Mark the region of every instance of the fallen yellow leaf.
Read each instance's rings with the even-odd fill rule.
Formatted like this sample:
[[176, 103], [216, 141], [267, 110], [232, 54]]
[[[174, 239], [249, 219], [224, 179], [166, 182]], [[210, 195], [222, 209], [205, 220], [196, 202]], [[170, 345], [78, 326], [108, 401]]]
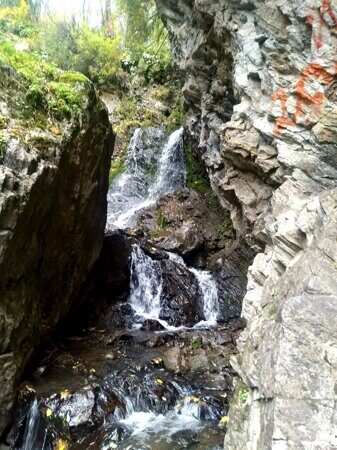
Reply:
[[163, 385], [164, 384], [163, 380], [162, 380], [158, 378], [155, 380], [158, 384]]
[[58, 439], [56, 442], [55, 446], [55, 450], [67, 450], [68, 448], [68, 443], [65, 441], [61, 439]]
[[46, 411], [46, 417], [51, 417], [52, 415], [52, 411], [49, 407]]
[[225, 424], [228, 422], [229, 418], [228, 416], [223, 416], [220, 421], [220, 423]]
[[200, 398], [198, 397], [192, 397], [192, 401], [196, 403], [200, 402]]
[[25, 387], [27, 391], [32, 393], [36, 393], [36, 390], [32, 387], [28, 385], [25, 385]]
[[61, 399], [66, 399], [69, 395], [69, 390], [67, 389], [63, 390], [65, 391], [61, 391], [60, 396]]
[[162, 358], [155, 358], [153, 361], [154, 364], [160, 364], [162, 362]]
[[50, 128], [50, 131], [53, 133], [58, 135], [59, 133], [60, 135], [60, 129], [58, 127], [54, 126]]

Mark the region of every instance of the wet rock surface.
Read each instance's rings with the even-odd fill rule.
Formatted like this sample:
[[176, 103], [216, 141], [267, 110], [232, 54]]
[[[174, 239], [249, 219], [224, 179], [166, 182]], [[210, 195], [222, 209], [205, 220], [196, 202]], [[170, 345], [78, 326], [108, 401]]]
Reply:
[[[20, 448], [23, 437], [30, 448], [53, 448], [62, 442], [70, 448], [79, 449], [89, 448], [101, 449], [103, 445], [116, 445], [120, 448], [166, 448], [183, 449], [193, 444], [198, 448], [220, 449], [225, 431], [219, 422], [227, 413], [232, 391], [233, 372], [229, 365], [229, 356], [235, 352], [235, 344], [239, 331], [229, 325], [210, 329], [153, 332], [145, 331], [93, 329], [69, 338], [48, 351], [31, 379], [21, 385], [19, 402], [14, 425], [8, 434], [6, 442], [13, 448]], [[172, 355], [176, 352], [180, 352], [182, 363]], [[159, 338], [153, 345], [154, 337]]]
[[230, 220], [228, 212], [224, 211], [210, 192], [204, 193], [185, 188], [176, 192], [165, 195], [154, 206], [144, 209], [139, 217], [138, 226], [132, 231], [141, 235], [141, 241], [148, 242], [154, 246], [164, 250], [180, 254], [187, 261], [192, 261], [197, 258], [199, 254], [204, 254], [202, 265], [206, 266], [206, 260], [208, 256], [224, 248], [235, 239], [235, 231]]
[[113, 139], [106, 109], [99, 100], [92, 84], [84, 79], [70, 83], [79, 99], [76, 113], [71, 113], [69, 120], [50, 116], [25, 102], [30, 82], [13, 69], [0, 63], [0, 115], [6, 119], [1, 131], [3, 137], [0, 172], [0, 378], [2, 387], [0, 393], [0, 434], [7, 422], [19, 379], [31, 356], [41, 340], [49, 336], [59, 321], [69, 310], [79, 292], [80, 286], [98, 257], [104, 235], [106, 204], [107, 183]]

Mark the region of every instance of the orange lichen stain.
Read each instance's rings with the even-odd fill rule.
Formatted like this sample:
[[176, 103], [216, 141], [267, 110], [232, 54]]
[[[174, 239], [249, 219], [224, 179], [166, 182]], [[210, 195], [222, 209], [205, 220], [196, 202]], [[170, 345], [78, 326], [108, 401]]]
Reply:
[[289, 126], [295, 125], [295, 122], [292, 120], [288, 120], [287, 117], [288, 114], [287, 111], [286, 103], [288, 98], [286, 91], [284, 88], [279, 88], [276, 92], [272, 94], [271, 99], [275, 101], [280, 101], [281, 109], [281, 117], [277, 117], [275, 120], [276, 124], [274, 130], [274, 134], [279, 134], [282, 130], [282, 128], [286, 128], [284, 127]]
[[305, 105], [315, 107], [320, 107], [324, 99], [325, 95], [324, 93], [320, 92], [311, 95], [307, 92], [306, 88], [308, 84], [312, 80], [319, 80], [325, 86], [329, 86], [333, 81], [333, 76], [328, 73], [323, 67], [316, 63], [312, 63], [307, 66], [302, 72], [301, 76], [295, 88], [295, 92], [298, 97], [295, 114], [295, 117], [300, 117], [303, 113], [303, 106]]
[[323, 43], [323, 30], [325, 26], [329, 35], [330, 35], [329, 29], [331, 25], [327, 16], [328, 15], [335, 29], [337, 30], [337, 17], [332, 8], [331, 0], [323, 0], [322, 5], [320, 9], [320, 15], [319, 19], [315, 17], [313, 11], [309, 12], [307, 15], [307, 22], [312, 25], [313, 29], [312, 36], [313, 41], [315, 45], [318, 50], [322, 47]]
[[334, 12], [331, 4], [331, 0], [323, 0], [322, 4], [321, 11], [323, 17], [327, 14], [329, 15], [335, 28], [337, 29], [337, 17]]
[[325, 89], [330, 87], [334, 80], [334, 77], [337, 73], [337, 64], [335, 64], [334, 71], [334, 75], [331, 74], [319, 64], [315, 63], [312, 63], [304, 68], [298, 81], [295, 88], [295, 93], [297, 97], [296, 108], [293, 117], [289, 118], [289, 114], [286, 105], [288, 97], [286, 90], [283, 88], [279, 88], [270, 98], [275, 101], [280, 101], [282, 116], [275, 119], [276, 124], [273, 133], [278, 134], [287, 126], [291, 126], [296, 125], [298, 119], [303, 116], [303, 112], [304, 106], [308, 106], [314, 110], [319, 110], [326, 95], [322, 92], [317, 92], [313, 94], [310, 94], [307, 89], [311, 82], [317, 79]]
[[312, 13], [307, 14], [307, 22], [312, 25], [313, 29], [312, 38], [318, 50], [322, 47], [323, 43], [323, 29], [324, 21], [322, 17], [320, 18], [320, 22], [318, 26], [318, 30], [316, 32], [316, 21]]

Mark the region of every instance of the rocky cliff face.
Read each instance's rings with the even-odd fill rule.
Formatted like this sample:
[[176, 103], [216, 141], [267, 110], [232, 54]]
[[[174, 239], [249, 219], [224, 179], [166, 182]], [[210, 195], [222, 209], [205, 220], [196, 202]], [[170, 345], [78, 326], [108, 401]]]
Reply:
[[336, 447], [337, 412], [336, 407], [337, 339], [334, 321], [337, 311], [337, 253], [336, 236], [337, 122], [336, 93], [337, 71], [337, 3], [333, 0], [269, 0], [157, 0], [159, 10], [170, 31], [176, 60], [185, 78], [183, 91], [185, 106], [188, 112], [188, 130], [204, 161], [214, 190], [225, 207], [229, 208], [238, 233], [260, 251], [249, 271], [248, 292], [244, 300], [243, 314], [248, 324], [239, 342], [239, 356], [232, 362], [246, 384], [238, 387], [236, 399], [232, 406], [225, 446], [229, 449], [297, 449], [302, 448], [323, 449]]
[[[66, 109], [66, 118], [58, 111], [51, 111], [55, 106], [54, 99], [49, 97], [47, 106], [42, 107], [38, 87], [33, 88], [25, 76], [21, 75], [8, 65], [0, 63], [0, 137], [1, 158], [0, 175], [0, 416], [0, 433], [6, 423], [13, 400], [17, 383], [32, 353], [43, 337], [48, 336], [62, 316], [66, 314], [78, 292], [80, 285], [98, 256], [103, 238], [106, 218], [106, 198], [111, 152], [113, 143], [106, 109], [98, 99], [90, 81], [72, 75], [59, 85], [53, 81], [52, 87], [58, 94], [58, 100], [72, 98], [75, 105], [72, 111]], [[63, 102], [64, 109], [68, 106]]]

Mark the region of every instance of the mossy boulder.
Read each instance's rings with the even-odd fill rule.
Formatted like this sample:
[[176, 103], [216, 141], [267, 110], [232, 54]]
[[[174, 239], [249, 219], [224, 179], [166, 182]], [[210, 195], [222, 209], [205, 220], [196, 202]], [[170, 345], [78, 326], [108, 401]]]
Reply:
[[48, 337], [62, 317], [66, 314], [78, 295], [82, 283], [98, 256], [104, 235], [106, 216], [106, 196], [113, 139], [106, 109], [98, 98], [94, 87], [89, 80], [76, 74], [64, 74], [55, 68], [51, 68], [32, 55], [6, 52], [2, 46], [0, 53], [0, 274], [0, 420], [0, 435], [8, 420], [18, 382], [34, 351], [43, 340]]

